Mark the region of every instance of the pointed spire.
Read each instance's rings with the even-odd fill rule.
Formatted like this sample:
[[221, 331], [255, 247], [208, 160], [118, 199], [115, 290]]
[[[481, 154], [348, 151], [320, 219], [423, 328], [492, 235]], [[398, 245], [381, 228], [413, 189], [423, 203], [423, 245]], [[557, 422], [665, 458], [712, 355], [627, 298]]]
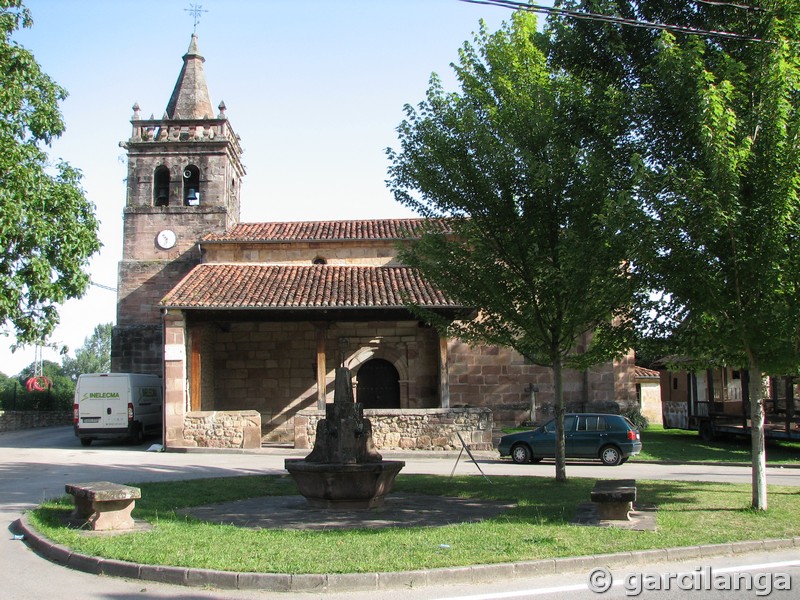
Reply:
[[192, 119], [215, 118], [203, 68], [204, 58], [199, 54], [196, 34], [192, 34], [191, 40], [188, 51], [183, 57], [184, 64], [173, 91], [166, 110], [167, 116], [171, 119]]

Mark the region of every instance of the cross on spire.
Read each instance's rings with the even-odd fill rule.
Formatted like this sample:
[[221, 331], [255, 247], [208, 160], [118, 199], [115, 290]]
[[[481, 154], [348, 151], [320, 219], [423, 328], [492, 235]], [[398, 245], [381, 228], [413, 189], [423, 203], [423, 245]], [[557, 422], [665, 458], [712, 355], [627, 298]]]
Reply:
[[202, 5], [196, 4], [190, 4], [190, 8], [183, 10], [189, 12], [193, 19], [193, 33], [196, 33], [196, 29], [202, 14], [209, 11], [204, 9], [203, 10]]

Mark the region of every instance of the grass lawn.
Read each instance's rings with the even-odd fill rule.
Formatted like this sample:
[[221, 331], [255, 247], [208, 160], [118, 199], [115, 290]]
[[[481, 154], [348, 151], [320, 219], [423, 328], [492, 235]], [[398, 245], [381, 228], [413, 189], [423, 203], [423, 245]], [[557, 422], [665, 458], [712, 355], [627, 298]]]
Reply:
[[31, 514], [31, 521], [46, 537], [82, 553], [135, 562], [248, 572], [319, 573], [379, 572], [516, 561], [767, 538], [785, 538], [800, 535], [800, 488], [769, 487], [770, 510], [765, 514], [750, 510], [751, 487], [716, 483], [638, 481], [639, 503], [657, 505], [657, 532], [640, 532], [569, 524], [578, 504], [588, 501], [594, 480], [576, 478], [560, 484], [549, 478], [519, 477], [495, 477], [491, 483], [479, 477], [446, 477], [399, 474], [394, 489], [399, 492], [518, 501], [518, 507], [485, 522], [430, 528], [359, 529], [346, 531], [257, 530], [210, 524], [175, 515], [178, 508], [260, 496], [298, 494], [289, 476], [257, 476], [135, 484], [143, 490], [133, 515], [155, 525], [152, 531], [90, 538], [60, 524], [71, 509], [70, 497], [48, 502]]
[[[660, 425], [652, 425], [641, 432], [643, 451], [630, 460], [673, 461], [681, 463], [700, 462], [743, 463], [751, 464], [750, 438], [730, 438], [717, 440], [712, 443], [703, 442], [697, 432], [678, 429], [665, 429]], [[776, 441], [768, 441], [766, 450], [768, 464], [800, 464], [800, 442]], [[528, 430], [522, 427], [512, 429], [503, 429], [504, 433], [511, 433]]]
[[[751, 463], [750, 438], [733, 438], [717, 440], [712, 443], [703, 442], [697, 432], [674, 429], [666, 429], [657, 425], [652, 425], [641, 432], [643, 452], [630, 460], [654, 460], [675, 461], [683, 463], [690, 462], [734, 462]], [[766, 448], [767, 460], [770, 464], [800, 464], [800, 442], [775, 442], [769, 441]]]

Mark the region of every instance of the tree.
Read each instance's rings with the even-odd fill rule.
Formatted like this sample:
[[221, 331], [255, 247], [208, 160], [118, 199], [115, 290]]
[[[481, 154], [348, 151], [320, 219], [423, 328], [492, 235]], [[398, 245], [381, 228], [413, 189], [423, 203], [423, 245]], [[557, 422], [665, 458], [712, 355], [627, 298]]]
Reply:
[[[44, 359], [39, 366], [35, 361], [20, 372], [16, 380], [16, 410], [70, 410], [73, 404], [75, 387], [75, 382], [65, 373], [59, 364]], [[40, 390], [29, 390], [26, 385], [29, 379], [37, 375], [37, 366], [41, 367], [41, 375], [45, 377], [48, 382], [46, 389]]]
[[691, 4], [619, 0], [612, 2], [563, 2], [567, 7], [611, 11], [618, 15], [703, 29], [701, 35], [640, 30], [605, 24], [559, 19], [551, 21], [563, 68], [615, 82], [631, 94], [631, 132], [642, 139], [644, 182], [639, 193], [652, 222], [636, 260], [651, 276], [651, 286], [667, 294], [658, 322], [669, 326], [673, 348], [697, 359], [715, 359], [733, 367], [748, 369], [753, 463], [753, 508], [767, 510], [764, 440], [764, 412], [761, 373], [796, 374], [800, 368], [800, 142], [800, 113], [797, 108], [800, 89], [800, 55], [797, 50], [800, 21], [800, 5], [792, 0], [776, 0], [754, 3], [751, 8], [726, 3]]
[[[557, 426], [556, 480], [565, 480], [562, 375], [563, 368], [583, 368], [623, 353], [630, 345], [629, 308], [637, 289], [636, 280], [625, 266], [628, 232], [617, 227], [634, 207], [627, 192], [633, 175], [619, 94], [611, 87], [594, 85], [547, 66], [548, 39], [537, 33], [534, 16], [517, 12], [498, 32], [489, 33], [482, 23], [474, 45], [465, 43], [453, 68], [461, 87], [461, 93], [446, 93], [435, 74], [425, 100], [416, 109], [406, 105], [406, 118], [399, 127], [400, 151], [389, 150], [389, 185], [396, 199], [431, 220], [426, 232], [407, 246], [400, 257], [453, 299], [480, 310], [475, 320], [448, 322], [412, 306], [444, 335], [458, 337], [468, 342], [510, 346], [531, 362], [552, 368]], [[582, 346], [587, 333], [593, 334], [587, 348]]]
[[43, 148], [64, 132], [64, 124], [57, 104], [66, 97], [66, 92], [43, 73], [31, 53], [10, 39], [15, 30], [33, 25], [30, 14], [20, 0], [0, 0], [0, 140], [0, 247], [4, 248], [0, 256], [0, 326], [14, 331], [18, 343], [41, 343], [51, 333], [58, 321], [57, 304], [82, 296], [90, 282], [85, 270], [89, 258], [101, 247], [97, 238], [98, 224], [94, 214], [94, 206], [86, 200], [80, 187], [81, 173], [63, 161], [51, 166]]
[[76, 350], [74, 358], [66, 356], [62, 359], [62, 367], [64, 374], [68, 375], [73, 381], [77, 381], [79, 375], [85, 373], [103, 373], [111, 371], [111, 337], [113, 325], [109, 323], [96, 325], [92, 335], [86, 338], [82, 347]]

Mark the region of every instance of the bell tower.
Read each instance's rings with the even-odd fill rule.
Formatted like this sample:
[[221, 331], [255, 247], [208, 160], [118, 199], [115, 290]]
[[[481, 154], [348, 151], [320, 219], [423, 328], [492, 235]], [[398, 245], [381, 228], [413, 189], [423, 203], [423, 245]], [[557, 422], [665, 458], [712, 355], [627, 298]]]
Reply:
[[218, 114], [214, 115], [203, 66], [205, 60], [198, 52], [197, 36], [193, 33], [187, 53], [183, 57], [183, 66], [162, 119], [142, 119], [138, 103], [133, 106], [131, 138], [119, 144], [127, 150], [128, 164], [126, 204], [123, 213], [123, 254], [118, 273], [117, 324], [112, 335], [112, 370], [119, 372], [135, 372], [161, 374], [163, 345], [162, 321], [158, 303], [201, 259], [197, 243], [205, 234], [223, 232], [239, 222], [241, 180], [245, 173], [241, 160], [242, 149], [225, 113], [225, 103], [219, 103]]

